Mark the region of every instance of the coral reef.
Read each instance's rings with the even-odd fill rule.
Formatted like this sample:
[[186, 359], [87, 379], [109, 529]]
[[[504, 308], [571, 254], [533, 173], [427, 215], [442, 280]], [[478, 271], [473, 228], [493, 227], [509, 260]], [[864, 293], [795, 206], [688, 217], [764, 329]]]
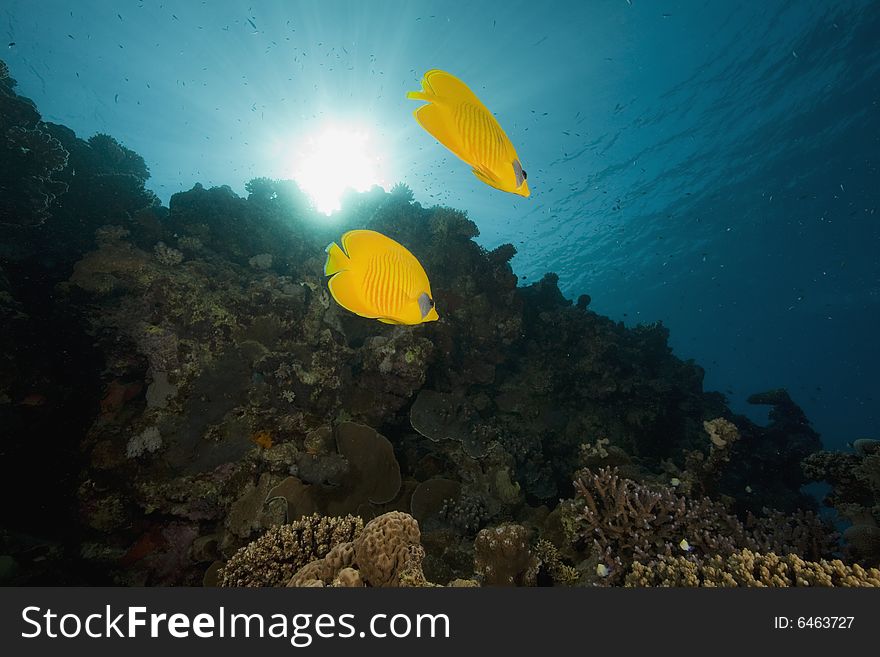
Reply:
[[[812, 478], [831, 482], [829, 502], [854, 524], [846, 532], [849, 559], [877, 563], [876, 448], [868, 440], [853, 455], [827, 456], [800, 408], [783, 389], [754, 395], [750, 402], [772, 406], [767, 427], [731, 413], [721, 394], [703, 391], [703, 369], [673, 355], [663, 324], [627, 327], [592, 311], [587, 293], [574, 304], [561, 294], [555, 273], [521, 288], [510, 264], [517, 250], [508, 243], [489, 251], [477, 244], [478, 226], [466, 213], [445, 206], [422, 207], [405, 185], [348, 195], [334, 225], [319, 220], [294, 182], [254, 178], [243, 198], [226, 186], [207, 188], [197, 183], [162, 206], [146, 186], [150, 173], [144, 159], [108, 134], [82, 139], [67, 127], [43, 122], [33, 103], [17, 95], [13, 78], [0, 66], [0, 224], [0, 424], [12, 438], [4, 446], [2, 494], [23, 501], [10, 510], [2, 549], [19, 581], [50, 583], [281, 585], [289, 582], [343, 586], [430, 586], [434, 583], [521, 585], [622, 584], [632, 564], [661, 559], [726, 559], [744, 549], [819, 561], [834, 551], [836, 535], [818, 520], [801, 486]], [[427, 269], [442, 321], [414, 327], [391, 326], [354, 316], [331, 301], [323, 274], [324, 246], [352, 228], [371, 228], [405, 244]], [[31, 462], [36, 444], [40, 449], [40, 475], [54, 483], [23, 497], [22, 462]]]

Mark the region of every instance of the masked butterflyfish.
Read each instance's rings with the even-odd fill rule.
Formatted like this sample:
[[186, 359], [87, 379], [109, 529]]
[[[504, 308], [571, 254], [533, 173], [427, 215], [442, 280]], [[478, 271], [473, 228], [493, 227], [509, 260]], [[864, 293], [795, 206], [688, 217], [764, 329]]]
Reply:
[[327, 257], [324, 274], [331, 277], [327, 283], [331, 294], [341, 306], [358, 315], [391, 324], [414, 325], [439, 319], [426, 272], [415, 256], [402, 245], [386, 236], [372, 230], [351, 230], [342, 235], [341, 247], [335, 242], [326, 247]]
[[479, 180], [497, 189], [526, 197], [530, 195], [526, 173], [510, 140], [490, 111], [460, 79], [446, 72], [436, 69], [426, 72], [422, 80], [422, 91], [407, 92], [407, 98], [428, 102], [414, 111], [415, 118], [422, 127], [457, 156], [472, 167], [472, 171]]

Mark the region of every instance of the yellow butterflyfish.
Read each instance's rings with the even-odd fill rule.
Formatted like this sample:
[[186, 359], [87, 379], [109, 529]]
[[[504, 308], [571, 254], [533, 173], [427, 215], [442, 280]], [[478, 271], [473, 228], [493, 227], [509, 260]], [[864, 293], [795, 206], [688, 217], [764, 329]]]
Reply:
[[423, 91], [407, 92], [407, 98], [428, 102], [414, 111], [415, 118], [422, 127], [457, 156], [472, 167], [473, 174], [483, 182], [500, 190], [526, 197], [530, 196], [526, 173], [510, 140], [493, 115], [471, 90], [458, 78], [446, 72], [436, 69], [426, 72], [421, 82]]
[[341, 239], [342, 247], [333, 241], [326, 249], [327, 257], [324, 272], [329, 277], [328, 286], [332, 296], [341, 306], [358, 315], [391, 324], [414, 325], [439, 319], [426, 272], [415, 256], [399, 243], [380, 233], [370, 230], [353, 230], [345, 233]]

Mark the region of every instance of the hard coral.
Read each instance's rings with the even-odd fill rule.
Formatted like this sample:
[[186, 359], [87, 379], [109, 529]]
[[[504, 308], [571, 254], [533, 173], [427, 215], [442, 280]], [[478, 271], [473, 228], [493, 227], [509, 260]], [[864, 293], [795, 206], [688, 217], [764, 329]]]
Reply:
[[363, 529], [362, 519], [353, 516], [337, 517], [324, 517], [314, 514], [289, 524], [273, 527], [258, 539], [236, 552], [218, 573], [219, 586], [236, 587], [285, 586], [297, 571], [314, 560], [325, 558], [335, 547], [351, 542]]
[[[364, 513], [373, 507], [387, 503], [395, 498], [401, 487], [400, 468], [391, 444], [386, 438], [370, 427], [352, 422], [341, 422], [334, 431], [338, 453], [348, 465], [343, 477], [342, 471], [337, 473], [338, 480], [330, 485], [321, 483], [307, 484], [299, 477], [288, 477], [270, 492], [270, 497], [280, 497], [286, 500], [289, 518], [317, 511], [329, 515], [339, 515], [347, 513]], [[307, 462], [310, 458], [307, 454], [302, 462]]]
[[372, 587], [397, 587], [403, 585], [413, 585], [420, 580], [416, 571], [420, 569], [420, 534], [418, 524], [413, 517], [401, 512], [393, 511], [377, 517], [367, 523], [353, 541], [337, 545], [322, 558], [309, 563], [295, 573], [289, 581], [288, 586], [320, 586], [330, 584], [340, 579], [343, 570], [356, 569], [357, 579], [350, 573], [342, 579], [349, 581], [358, 581]]
[[773, 521], [753, 518], [748, 528], [720, 504], [707, 498], [691, 499], [679, 496], [670, 488], [653, 489], [620, 476], [615, 470], [601, 469], [596, 472], [585, 470], [580, 472], [575, 484], [577, 497], [563, 506], [563, 525], [566, 533], [576, 550], [592, 545], [604, 565], [612, 567], [608, 583], [617, 583], [633, 560], [649, 561], [659, 555], [671, 557], [684, 551], [699, 555], [729, 555], [744, 548], [756, 551], [788, 553], [811, 546], [816, 557], [829, 553], [830, 544], [816, 537], [828, 535], [827, 528], [812, 515], [791, 516], [770, 515]]
[[539, 562], [529, 549], [528, 532], [522, 525], [506, 524], [497, 527], [484, 529], [479, 532], [474, 543], [474, 565], [476, 573], [486, 585], [505, 586], [534, 586]]
[[828, 482], [832, 487], [824, 501], [825, 505], [832, 507], [852, 524], [844, 532], [844, 539], [852, 556], [867, 565], [880, 565], [880, 452], [875, 441], [862, 439], [855, 444], [856, 452], [852, 454], [837, 452], [819, 452], [809, 455], [802, 463], [805, 475], [811, 480]]
[[849, 566], [838, 560], [805, 561], [797, 555], [792, 554], [781, 556], [771, 553], [761, 554], [745, 549], [726, 556], [714, 555], [703, 559], [681, 556], [663, 556], [645, 563], [635, 562], [625, 580], [626, 586], [636, 587], [653, 586], [678, 587], [775, 587], [805, 586], [850, 587], [880, 587], [880, 569], [865, 569], [857, 565]]
[[420, 544], [420, 533], [417, 521], [411, 515], [397, 511], [392, 511], [370, 521], [354, 542], [354, 559], [365, 582], [374, 587], [396, 587], [400, 585], [399, 576], [410, 558], [409, 547]]

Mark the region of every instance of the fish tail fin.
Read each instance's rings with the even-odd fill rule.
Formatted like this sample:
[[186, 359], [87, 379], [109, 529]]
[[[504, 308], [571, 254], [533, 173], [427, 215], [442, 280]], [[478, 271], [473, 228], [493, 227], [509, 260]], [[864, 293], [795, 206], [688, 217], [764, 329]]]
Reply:
[[326, 247], [327, 259], [324, 269], [324, 275], [330, 276], [350, 268], [351, 260], [334, 241]]

